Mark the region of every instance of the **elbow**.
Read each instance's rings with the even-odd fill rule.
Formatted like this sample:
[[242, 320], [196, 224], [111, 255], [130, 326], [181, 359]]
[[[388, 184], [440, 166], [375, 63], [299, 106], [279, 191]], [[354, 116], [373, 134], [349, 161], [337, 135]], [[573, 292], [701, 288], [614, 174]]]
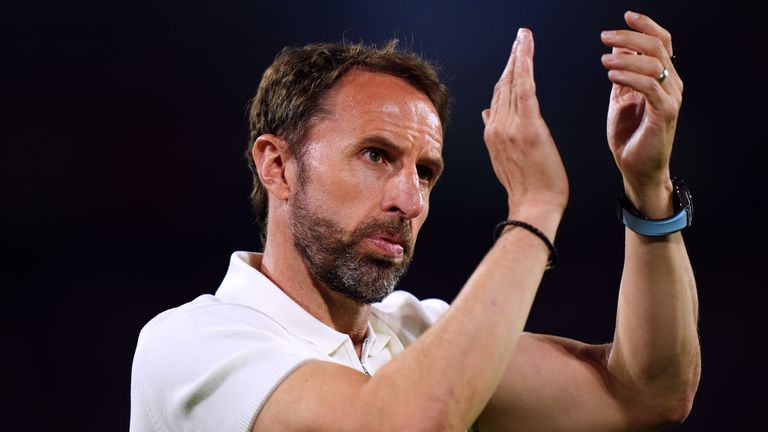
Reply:
[[625, 395], [634, 394], [625, 399], [633, 406], [633, 413], [629, 415], [630, 422], [635, 424], [641, 430], [657, 430], [678, 425], [684, 422], [691, 412], [701, 376], [701, 359], [700, 352], [697, 348], [690, 356], [678, 355], [676, 362], [664, 368], [630, 381], [634, 383], [625, 387]]
[[647, 393], [646, 402], [639, 405], [644, 407], [638, 417], [642, 419], [640, 423], [652, 430], [662, 429], [678, 425], [684, 422], [691, 412], [699, 381], [699, 375], [697, 371], [689, 377], [680, 378], [673, 383], [667, 382], [662, 388]]
[[402, 424], [392, 430], [402, 431], [437, 432], [462, 432], [466, 431], [479, 413], [471, 417], [471, 421], [467, 418], [469, 414], [459, 402], [459, 399], [455, 393], [450, 391], [442, 394], [434, 394], [425, 400], [423, 404], [411, 404], [409, 408], [400, 411], [408, 419], [404, 425]]
[[467, 425], [460, 425], [461, 420], [457, 418], [442, 398], [435, 398], [430, 400], [412, 401], [405, 403], [399, 403], [389, 406], [381, 406], [375, 410], [376, 415], [370, 415], [370, 411], [359, 410], [350, 423], [356, 425], [348, 430], [366, 430], [430, 432], [460, 432], [466, 430]]
[[680, 424], [687, 418], [691, 411], [693, 406], [695, 396], [699, 386], [701, 365], [698, 355], [696, 359], [688, 371], [677, 379], [671, 387], [670, 396], [667, 403], [666, 417], [667, 423], [675, 425]]
[[401, 431], [405, 430], [423, 432], [458, 432], [467, 430], [467, 425], [460, 424], [460, 420], [453, 415], [454, 413], [445, 404], [435, 401], [427, 405], [426, 409], [420, 410], [402, 410], [400, 414], [406, 414], [399, 418], [406, 419], [405, 422], [401, 422], [391, 430]]
[[457, 431], [464, 430], [452, 426], [448, 416], [435, 415], [435, 413], [424, 413], [412, 416], [405, 415], [401, 412], [395, 418], [394, 416], [379, 422], [368, 424], [374, 427], [367, 430], [382, 430], [401, 431], [405, 430], [417, 432], [438, 432]]
[[[422, 418], [402, 429], [398, 428], [398, 430], [412, 430], [422, 432], [435, 432], [458, 431], [460, 430], [451, 426], [447, 418], [443, 417], [439, 418], [434, 417], [426, 419], [422, 417]], [[414, 427], [413, 429], [409, 429], [409, 427]]]
[[657, 408], [655, 413], [653, 425], [657, 427], [665, 428], [679, 425], [685, 421], [692, 410], [695, 390], [690, 392], [683, 392], [665, 402], [663, 406]]

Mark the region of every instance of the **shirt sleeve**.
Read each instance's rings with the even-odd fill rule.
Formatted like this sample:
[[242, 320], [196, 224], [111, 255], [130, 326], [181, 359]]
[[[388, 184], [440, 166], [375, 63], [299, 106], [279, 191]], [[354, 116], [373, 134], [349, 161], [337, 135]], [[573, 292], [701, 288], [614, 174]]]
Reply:
[[412, 343], [422, 334], [436, 323], [448, 310], [449, 306], [445, 301], [438, 299], [432, 299], [420, 300], [406, 291], [394, 291], [381, 302], [372, 305], [372, 312], [393, 330], [405, 348]]
[[131, 431], [249, 431], [259, 411], [274, 389], [292, 372], [303, 363], [314, 358], [312, 354], [297, 346], [288, 332], [264, 314], [245, 306], [213, 301], [201, 302], [196, 301], [160, 315], [150, 322], [141, 332], [134, 358], [131, 389]]

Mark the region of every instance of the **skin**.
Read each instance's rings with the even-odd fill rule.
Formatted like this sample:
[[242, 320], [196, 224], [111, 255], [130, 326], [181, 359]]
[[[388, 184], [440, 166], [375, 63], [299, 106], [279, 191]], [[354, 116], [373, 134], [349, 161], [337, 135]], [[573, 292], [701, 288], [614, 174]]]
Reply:
[[[361, 71], [352, 71], [343, 77], [328, 97], [330, 113], [310, 126], [307, 137], [307, 150], [303, 161], [310, 178], [306, 195], [307, 205], [320, 214], [332, 219], [348, 233], [370, 218], [390, 220], [402, 219], [407, 221], [411, 232], [411, 249], [428, 212], [429, 194], [442, 169], [442, 127], [438, 115], [427, 97], [403, 81], [390, 76]], [[287, 152], [287, 143], [274, 135], [263, 135], [256, 140], [254, 156], [265, 174], [260, 173], [268, 190], [275, 185], [276, 199], [270, 199], [270, 216], [268, 236], [275, 240], [267, 242], [261, 270], [297, 302], [324, 322], [343, 332], [350, 334], [358, 352], [367, 330], [369, 308], [350, 301], [314, 280], [308, 272], [302, 259], [293, 246], [287, 223], [289, 207], [299, 188], [295, 158]], [[398, 261], [404, 259], [397, 239], [385, 239], [387, 232], [365, 239], [359, 246], [360, 252], [376, 254]]]
[[[464, 430], [477, 419], [480, 430], [654, 430], [683, 420], [689, 411], [699, 378], [700, 358], [696, 331], [697, 307], [695, 284], [680, 232], [660, 238], [647, 238], [626, 230], [625, 263], [619, 294], [616, 332], [612, 344], [592, 345], [557, 337], [522, 332], [546, 264], [548, 251], [542, 241], [525, 230], [508, 228], [487, 254], [441, 321], [371, 377], [346, 367], [316, 360], [299, 367], [274, 391], [257, 418], [252, 430]], [[442, 127], [428, 98], [397, 77], [353, 70], [338, 83], [327, 99], [330, 115], [311, 124], [307, 160], [311, 176], [308, 196], [317, 212], [332, 219], [349, 232], [368, 218], [401, 218], [408, 221], [414, 240], [427, 214], [430, 191], [441, 165]], [[669, 34], [649, 18], [626, 13], [629, 28], [601, 38], [614, 52], [602, 60], [613, 83], [608, 120], [608, 141], [632, 203], [649, 217], [664, 217], [672, 213], [668, 165], [683, 86], [669, 59], [672, 50]], [[491, 107], [483, 112], [484, 136], [496, 175], [508, 193], [509, 218], [528, 221], [554, 240], [568, 197], [568, 182], [557, 148], [539, 111], [533, 78], [533, 40], [531, 32], [521, 28], [506, 67], [494, 91]], [[268, 239], [261, 270], [306, 310], [331, 327], [350, 335], [358, 351], [364, 335], [370, 308], [349, 301], [313, 280], [292, 245], [286, 219], [297, 191], [296, 162], [279, 136], [264, 135], [255, 142], [254, 159], [270, 198]], [[379, 243], [380, 238], [360, 242], [360, 253], [392, 254], [396, 247]], [[662, 84], [655, 79], [664, 66], [671, 74]], [[384, 145], [370, 136], [385, 136], [392, 145]]]

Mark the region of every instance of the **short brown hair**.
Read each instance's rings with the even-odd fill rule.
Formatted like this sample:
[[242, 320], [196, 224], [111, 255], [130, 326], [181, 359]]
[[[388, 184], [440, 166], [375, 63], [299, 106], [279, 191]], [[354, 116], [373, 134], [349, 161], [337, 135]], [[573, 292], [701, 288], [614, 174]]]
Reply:
[[252, 154], [254, 142], [262, 134], [272, 134], [280, 136], [288, 142], [289, 150], [300, 159], [303, 153], [303, 139], [309, 121], [319, 114], [324, 97], [337, 81], [348, 71], [353, 68], [388, 74], [401, 78], [426, 95], [436, 108], [444, 129], [447, 123], [450, 106], [450, 98], [446, 87], [440, 82], [435, 67], [413, 52], [397, 49], [398, 41], [392, 40], [381, 47], [360, 44], [336, 43], [312, 44], [300, 47], [285, 47], [264, 73], [255, 97], [251, 100], [249, 116], [250, 135], [246, 156], [253, 175], [253, 189], [251, 193], [251, 202], [256, 213], [261, 233], [262, 244], [266, 239], [268, 200], [267, 193], [259, 178]]

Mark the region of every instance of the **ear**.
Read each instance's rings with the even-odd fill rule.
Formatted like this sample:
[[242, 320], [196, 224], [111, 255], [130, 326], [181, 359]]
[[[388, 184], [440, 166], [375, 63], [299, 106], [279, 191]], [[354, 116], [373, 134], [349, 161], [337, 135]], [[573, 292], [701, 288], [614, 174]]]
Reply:
[[253, 145], [252, 156], [260, 179], [265, 188], [278, 199], [283, 200], [287, 199], [291, 193], [291, 184], [286, 173], [290, 156], [288, 144], [285, 140], [278, 136], [270, 134], [263, 134], [258, 137]]

